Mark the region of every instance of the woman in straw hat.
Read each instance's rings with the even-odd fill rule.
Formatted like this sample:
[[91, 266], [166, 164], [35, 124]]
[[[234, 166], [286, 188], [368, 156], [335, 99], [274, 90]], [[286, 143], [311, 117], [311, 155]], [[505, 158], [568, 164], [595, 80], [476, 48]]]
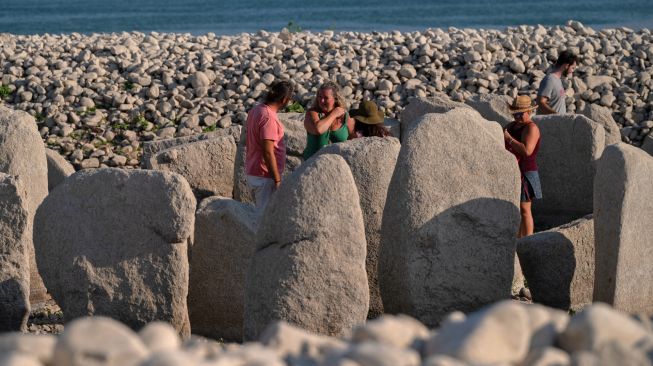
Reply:
[[508, 107], [514, 117], [514, 122], [508, 124], [504, 130], [505, 148], [516, 156], [521, 175], [521, 193], [520, 204], [521, 222], [518, 237], [531, 235], [534, 231], [534, 224], [531, 209], [531, 204], [533, 199], [541, 199], [542, 195], [536, 160], [540, 144], [540, 132], [538, 126], [531, 120], [531, 115], [537, 106], [533, 104], [530, 97], [523, 95], [516, 98]]
[[350, 114], [355, 120], [355, 124], [354, 128], [356, 137], [374, 137], [372, 136], [381, 137], [392, 136], [388, 129], [383, 125], [385, 117], [383, 113], [379, 111], [377, 105], [372, 101], [363, 101], [358, 108], [351, 111]]
[[352, 138], [354, 134], [354, 121], [348, 114], [344, 98], [341, 94], [338, 85], [333, 82], [329, 81], [320, 86], [318, 90], [317, 95], [313, 104], [306, 114], [304, 122], [304, 126], [307, 132], [307, 144], [303, 154], [304, 160], [307, 160], [321, 148], [331, 143], [342, 142]]

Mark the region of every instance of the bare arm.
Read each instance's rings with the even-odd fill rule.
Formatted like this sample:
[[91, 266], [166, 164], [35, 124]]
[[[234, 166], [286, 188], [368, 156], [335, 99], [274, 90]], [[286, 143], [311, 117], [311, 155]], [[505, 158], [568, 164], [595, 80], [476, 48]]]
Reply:
[[349, 117], [347, 121], [347, 124], [349, 135], [348, 139], [352, 139], [356, 138], [355, 127], [355, 121], [353, 118]]
[[537, 104], [539, 105], [540, 111], [544, 114], [554, 114], [557, 112], [548, 104], [549, 98], [548, 98], [544, 96], [537, 96]]
[[531, 123], [524, 133], [526, 134], [522, 136], [524, 143], [522, 143], [515, 139], [511, 137], [507, 140], [508, 143], [512, 148], [515, 152], [524, 157], [530, 156], [533, 152], [536, 146], [538, 140], [540, 136], [540, 132], [538, 127], [533, 123]]
[[305, 118], [304, 122], [304, 126], [308, 133], [315, 135], [320, 135], [326, 132], [334, 122], [338, 118], [344, 114], [344, 109], [340, 107], [336, 107], [327, 115], [320, 120], [318, 112], [311, 110], [307, 112]]
[[278, 169], [276, 159], [274, 152], [274, 140], [263, 140], [263, 155], [264, 161], [266, 165], [274, 180], [276, 188], [278, 187], [281, 181], [281, 178]]

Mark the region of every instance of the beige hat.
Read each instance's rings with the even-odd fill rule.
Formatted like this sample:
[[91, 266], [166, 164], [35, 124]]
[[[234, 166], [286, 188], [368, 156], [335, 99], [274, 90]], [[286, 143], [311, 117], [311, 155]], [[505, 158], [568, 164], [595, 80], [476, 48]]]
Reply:
[[530, 97], [526, 95], [520, 95], [515, 98], [512, 105], [508, 105], [508, 109], [509, 109], [511, 113], [528, 112], [534, 111], [537, 107], [532, 101]]

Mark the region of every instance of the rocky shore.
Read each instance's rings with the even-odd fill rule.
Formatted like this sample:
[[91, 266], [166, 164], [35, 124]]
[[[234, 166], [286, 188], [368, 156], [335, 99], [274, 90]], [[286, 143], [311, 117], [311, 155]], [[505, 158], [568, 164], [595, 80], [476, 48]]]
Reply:
[[430, 330], [418, 320], [405, 315], [386, 315], [354, 328], [348, 337], [332, 337], [311, 333], [281, 321], [271, 324], [256, 342], [238, 344], [206, 339], [195, 335], [182, 339], [169, 324], [162, 322], [150, 323], [136, 333], [120, 322], [104, 317], [79, 318], [67, 325], [61, 335], [29, 335], [18, 333], [0, 334], [0, 365], [49, 365], [53, 366], [102, 365], [140, 365], [144, 366], [185, 365], [220, 366], [253, 365], [398, 366], [533, 365], [649, 365], [653, 347], [651, 320], [647, 317], [632, 317], [602, 304], [589, 305], [583, 312], [570, 317], [566, 312], [539, 305], [527, 305], [510, 301], [502, 301], [467, 315], [460, 312], [451, 313], [437, 329]]
[[48, 35], [23, 36], [0, 34], [0, 97], [9, 107], [28, 112], [37, 119], [41, 136], [50, 148], [57, 150], [79, 169], [103, 166], [138, 167], [144, 141], [191, 135], [243, 123], [248, 110], [275, 79], [291, 79], [297, 87], [297, 103], [307, 107], [319, 85], [327, 79], [337, 80], [350, 104], [355, 105], [364, 99], [375, 99], [389, 118], [396, 118], [411, 97], [428, 97], [444, 93], [456, 101], [463, 101], [474, 95], [487, 93], [514, 96], [520, 93], [535, 94], [539, 83], [560, 49], [569, 48], [582, 55], [583, 61], [573, 78], [566, 79], [568, 112], [581, 111], [591, 104], [607, 107], [618, 124], [624, 141], [639, 147], [653, 126], [653, 79], [653, 37], [648, 29], [636, 31], [626, 28], [594, 30], [572, 20], [563, 26], [518, 26], [503, 30], [431, 29], [420, 32], [324, 33], [292, 32], [245, 34], [231, 36], [143, 33]]

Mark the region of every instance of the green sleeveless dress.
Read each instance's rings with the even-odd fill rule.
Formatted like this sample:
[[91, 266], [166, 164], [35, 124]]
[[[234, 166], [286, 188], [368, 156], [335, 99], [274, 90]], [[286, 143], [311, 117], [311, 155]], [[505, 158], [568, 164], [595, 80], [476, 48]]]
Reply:
[[[307, 142], [305, 150], [303, 152], [303, 158], [306, 160], [316, 153], [321, 148], [331, 143], [335, 143], [347, 141], [349, 137], [349, 133], [347, 123], [349, 117], [346, 111], [342, 126], [334, 131], [328, 130], [324, 133], [320, 135], [314, 135], [307, 132]], [[323, 118], [323, 114], [319, 114], [320, 119]]]

